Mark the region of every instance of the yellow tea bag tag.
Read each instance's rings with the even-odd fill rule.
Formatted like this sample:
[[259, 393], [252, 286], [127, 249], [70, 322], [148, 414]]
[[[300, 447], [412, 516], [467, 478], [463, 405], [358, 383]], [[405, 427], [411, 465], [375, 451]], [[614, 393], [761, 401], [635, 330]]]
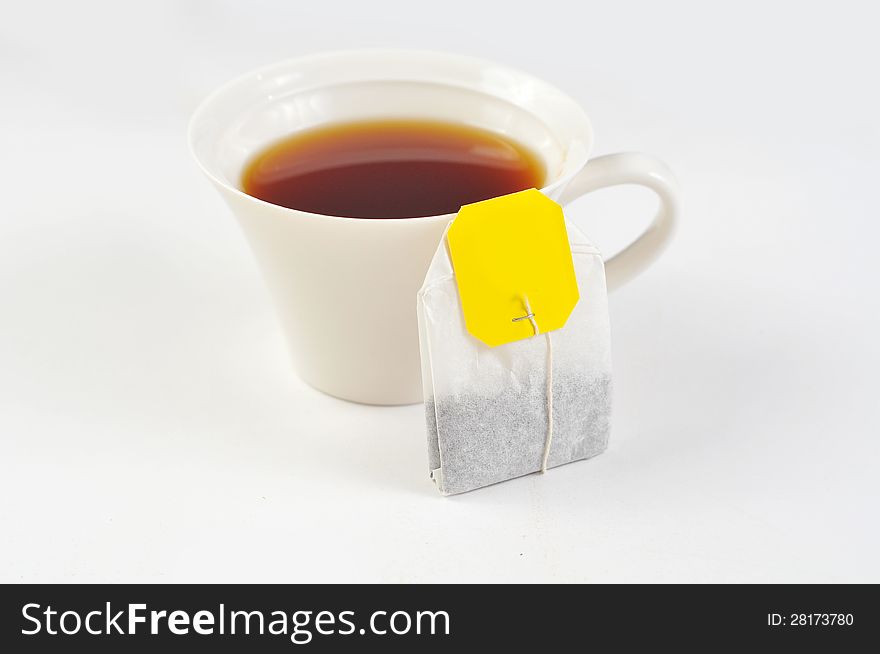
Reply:
[[491, 347], [523, 339], [563, 327], [579, 299], [579, 294], [568, 236], [561, 206], [537, 190], [531, 189], [463, 206], [446, 234], [467, 330], [475, 337]]

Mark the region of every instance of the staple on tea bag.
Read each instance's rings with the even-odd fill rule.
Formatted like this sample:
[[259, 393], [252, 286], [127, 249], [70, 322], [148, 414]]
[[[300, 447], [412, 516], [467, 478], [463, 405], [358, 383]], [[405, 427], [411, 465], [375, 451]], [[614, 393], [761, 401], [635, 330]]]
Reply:
[[439, 246], [417, 299], [430, 471], [439, 491], [448, 496], [600, 454], [606, 448], [609, 430], [611, 376], [610, 343], [604, 268], [600, 254], [575, 227], [566, 225], [580, 298], [562, 328], [541, 333], [540, 320], [523, 298], [524, 317], [531, 315], [532, 336], [490, 347], [468, 332], [446, 237]]

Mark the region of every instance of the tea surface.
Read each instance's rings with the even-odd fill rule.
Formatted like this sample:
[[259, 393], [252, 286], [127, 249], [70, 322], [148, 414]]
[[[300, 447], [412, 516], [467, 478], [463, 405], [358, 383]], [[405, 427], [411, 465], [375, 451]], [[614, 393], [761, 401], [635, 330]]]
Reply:
[[541, 188], [545, 180], [544, 164], [537, 155], [521, 144], [493, 132], [469, 126], [429, 120], [374, 120], [331, 125], [298, 132], [267, 147], [248, 163], [242, 175], [242, 188], [248, 194], [271, 203], [312, 213], [353, 218], [407, 218], [454, 213], [463, 205], [530, 188]]

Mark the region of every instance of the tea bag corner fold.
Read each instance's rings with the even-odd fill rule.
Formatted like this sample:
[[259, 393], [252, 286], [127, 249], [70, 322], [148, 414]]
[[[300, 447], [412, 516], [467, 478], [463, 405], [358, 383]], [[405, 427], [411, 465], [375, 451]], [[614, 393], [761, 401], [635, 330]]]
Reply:
[[[505, 321], [522, 317], [511, 326], [499, 321], [492, 329], [513, 335], [488, 337], [508, 341], [491, 346], [469, 331], [465, 316], [468, 288], [463, 299], [458, 275], [467, 269], [454, 266], [446, 233], [436, 251], [417, 300], [430, 477], [443, 496], [461, 493], [522, 476], [547, 469], [600, 454], [607, 446], [610, 431], [611, 385], [610, 333], [603, 261], [597, 251], [576, 228], [565, 222], [563, 230], [566, 252], [570, 252], [577, 299], [562, 326], [544, 332], [541, 318], [552, 317], [547, 298], [499, 299], [497, 311], [504, 311]], [[528, 246], [509, 238], [505, 247], [515, 248]], [[501, 288], [498, 284], [487, 283], [487, 288]], [[488, 320], [496, 315], [488, 308]]]

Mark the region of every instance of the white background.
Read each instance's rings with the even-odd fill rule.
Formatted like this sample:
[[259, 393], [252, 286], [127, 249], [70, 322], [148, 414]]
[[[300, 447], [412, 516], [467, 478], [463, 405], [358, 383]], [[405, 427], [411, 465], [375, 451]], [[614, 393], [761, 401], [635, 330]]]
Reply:
[[[0, 581], [880, 581], [878, 335], [880, 128], [877, 22], [869, 3], [527, 2], [221, 2], [77, 3], [3, 2], [0, 49]], [[598, 153], [640, 149], [663, 157], [681, 179], [685, 209], [677, 239], [657, 265], [611, 298], [616, 384], [614, 427], [609, 451], [592, 460], [449, 499], [439, 497], [428, 479], [422, 407], [375, 408], [338, 401], [307, 388], [292, 372], [267, 295], [237, 225], [189, 156], [184, 135], [189, 113], [211, 88], [253, 67], [312, 51], [362, 46], [423, 47], [483, 56], [541, 75], [582, 102], [594, 120]], [[640, 190], [616, 189], [573, 204], [568, 214], [608, 253], [620, 247], [646, 223], [654, 201]]]

